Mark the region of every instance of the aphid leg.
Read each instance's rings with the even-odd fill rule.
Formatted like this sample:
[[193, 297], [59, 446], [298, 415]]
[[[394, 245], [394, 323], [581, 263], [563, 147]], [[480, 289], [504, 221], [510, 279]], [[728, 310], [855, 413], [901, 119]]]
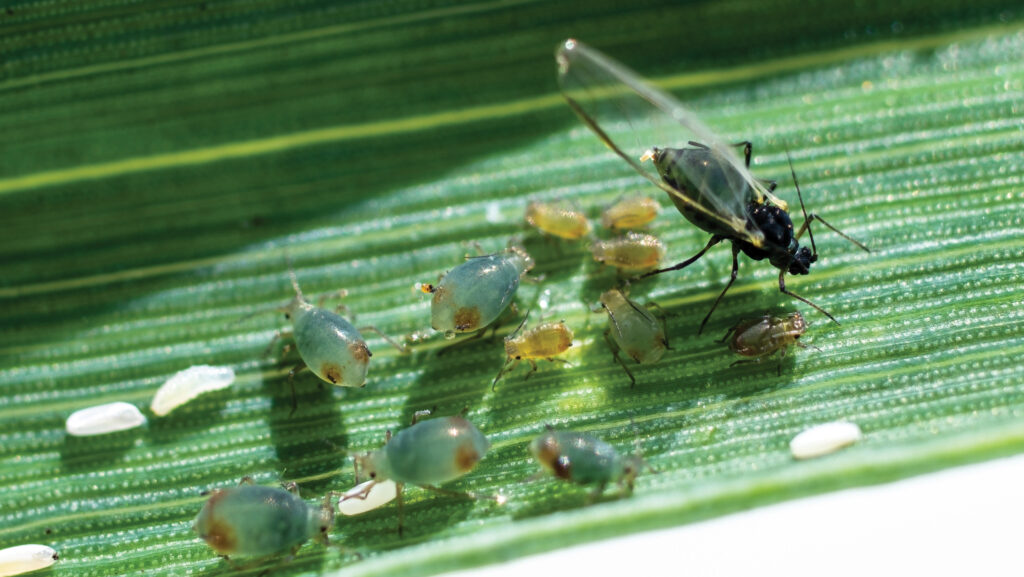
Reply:
[[738, 245], [734, 243], [732, 247], [732, 259], [733, 261], [730, 279], [714, 303], [711, 309], [703, 320], [698, 331], [698, 335], [700, 335], [717, 306], [736, 279], [738, 274], [738, 256], [740, 249]]
[[301, 497], [298, 486], [295, 482], [291, 481], [289, 482], [282, 483], [282, 487], [292, 494]]
[[294, 367], [289, 371], [288, 380], [289, 386], [291, 391], [292, 407], [289, 417], [293, 416], [297, 409], [297, 400], [294, 382], [295, 375], [303, 370], [308, 369], [308, 366], [303, 363]]
[[[604, 338], [610, 349], [616, 362], [622, 367], [629, 377], [631, 381], [631, 388], [636, 385], [636, 379], [625, 363], [620, 358], [618, 345], [609, 338], [610, 333], [610, 329], [606, 329], [603, 334]], [[614, 324], [614, 316], [611, 317]]]
[[716, 235], [711, 238], [706, 246], [694, 256], [682, 262], [667, 268], [660, 269], [643, 274], [640, 278], [644, 278], [665, 272], [683, 269], [702, 257], [710, 248], [726, 238]]
[[408, 354], [411, 352], [408, 347], [397, 342], [373, 325], [369, 325], [367, 326], [359, 327], [359, 332], [370, 331], [375, 333], [381, 337], [396, 349], [402, 354]]
[[[828, 228], [846, 240], [850, 242], [866, 252], [871, 252], [867, 246], [844, 233], [826, 221], [821, 217], [815, 213], [810, 213], [804, 223], [799, 229], [795, 237], [798, 240], [806, 228], [809, 233], [810, 231], [810, 222], [816, 220], [820, 222]], [[812, 249], [813, 247], [813, 236], [812, 238]]]
[[[348, 290], [344, 289], [339, 289], [339, 290], [322, 294], [317, 298], [317, 307], [322, 309], [325, 302], [328, 298], [337, 298], [342, 299], [348, 296]], [[335, 308], [336, 312], [347, 311], [348, 309], [344, 304], [340, 304]]]
[[811, 306], [826, 316], [831, 320], [837, 324], [841, 324], [829, 313], [817, 305], [803, 297], [796, 294], [786, 289], [784, 278], [785, 274], [785, 271], [780, 271], [779, 280], [779, 287], [781, 292]]
[[492, 392], [496, 389], [496, 385], [506, 373], [510, 372], [516, 368], [520, 361], [519, 359], [508, 359], [502, 368], [496, 376], [492, 384]]
[[404, 529], [404, 521], [403, 500], [402, 496], [404, 484], [396, 483], [396, 497], [398, 513], [398, 531], [400, 539], [403, 535]]
[[[277, 341], [286, 338], [291, 338], [293, 335], [292, 331], [288, 329], [283, 329], [275, 332], [275, 333], [270, 342], [269, 342], [262, 355], [264, 357], [268, 357]], [[291, 349], [291, 344], [287, 344], [282, 348], [282, 352], [280, 358], [283, 358]]]
[[718, 344], [722, 344], [726, 342], [730, 336], [736, 329], [739, 325], [738, 323], [732, 327], [728, 329], [724, 336], [719, 340], [714, 341]]
[[667, 327], [667, 320], [668, 314], [659, 304], [652, 302], [648, 302], [644, 305], [646, 309], [652, 307], [658, 309], [658, 316], [662, 326], [663, 333], [666, 335], [663, 344], [666, 350], [674, 350], [669, 345], [667, 334], [668, 334]]
[[437, 356], [441, 356], [443, 355], [455, 347], [460, 346], [483, 337], [486, 333], [488, 327], [483, 327], [483, 328], [475, 332], [472, 336], [454, 343], [445, 347], [438, 351]]
[[416, 411], [414, 413], [411, 420], [410, 426], [415, 425], [421, 417], [426, 417], [431, 415], [436, 410], [436, 406], [429, 409], [427, 409]]
[[[531, 371], [527, 374], [524, 380], [528, 380], [538, 369], [537, 362], [533, 359], [525, 359], [530, 363], [531, 367]], [[550, 358], [547, 360], [551, 360]]]
[[605, 491], [607, 483], [602, 481], [595, 489], [595, 490], [589, 493], [586, 500], [586, 504], [590, 505], [597, 501]]

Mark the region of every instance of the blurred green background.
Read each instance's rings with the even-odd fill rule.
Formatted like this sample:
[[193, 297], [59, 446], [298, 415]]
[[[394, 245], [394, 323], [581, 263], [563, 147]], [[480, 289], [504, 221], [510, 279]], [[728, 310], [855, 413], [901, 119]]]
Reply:
[[[1019, 451], [1024, 446], [1021, 307], [1024, 37], [1020, 2], [529, 2], [113, 2], [21, 2], [0, 8], [0, 499], [0, 547], [40, 541], [61, 551], [54, 575], [235, 574], [188, 529], [206, 490], [251, 474], [262, 484], [296, 479], [309, 499], [352, 486], [351, 465], [342, 452], [373, 449], [421, 408], [468, 413], [495, 445], [478, 469], [451, 488], [507, 494], [503, 508], [408, 490], [406, 538], [398, 539], [394, 506], [340, 522], [331, 536], [361, 550], [363, 562], [311, 544], [275, 574], [429, 574], [613, 535], [681, 523], [840, 487], [873, 483]], [[707, 240], [584, 129], [556, 92], [553, 50], [572, 35], [670, 88], [727, 139], [755, 141], [755, 174], [780, 180], [780, 194], [792, 203], [784, 151], [792, 154], [809, 207], [875, 250], [866, 256], [824, 231], [817, 238], [823, 261], [789, 285], [841, 319], [840, 327], [777, 292], [773, 268], [748, 261], [702, 337], [694, 333], [729, 274], [725, 248], [680, 273], [633, 285], [633, 295], [668, 309], [671, 351], [658, 365], [634, 368], [639, 384], [633, 389], [601, 340], [607, 318], [588, 311], [618, 278], [592, 262], [584, 245], [544, 240], [520, 224], [527, 198], [571, 199], [593, 216], [622, 193], [647, 191], [665, 207], [650, 229], [669, 245], [667, 263], [684, 259]], [[504, 359], [499, 342], [483, 340], [438, 358], [443, 339], [418, 341], [404, 358], [374, 337], [369, 385], [361, 390], [327, 389], [308, 374], [296, 380], [300, 409], [291, 418], [287, 372], [295, 363], [261, 355], [282, 319], [267, 311], [291, 298], [285, 258], [291, 258], [306, 294], [345, 289], [358, 325], [375, 324], [396, 337], [428, 329], [429, 303], [411, 290], [415, 282], [431, 282], [476, 249], [498, 250], [511, 235], [521, 235], [547, 281], [521, 289], [519, 305], [568, 322], [578, 337], [567, 368], [546, 364], [529, 381], [517, 371], [492, 394], [488, 385]], [[635, 436], [659, 474], [641, 477], [634, 497], [586, 506], [586, 491], [550, 480], [521, 483], [537, 470], [525, 448], [545, 422], [593, 432], [629, 452]], [[144, 407], [166, 377], [193, 364], [230, 364], [241, 376], [231, 391], [206, 397], [138, 431], [81, 440], [65, 436], [62, 424], [71, 410], [122, 399]], [[739, 319], [768, 310], [801, 310], [813, 324], [807, 338], [821, 350], [798, 351], [776, 376], [774, 363], [731, 368], [732, 356], [713, 340]], [[787, 440], [808, 425], [841, 417], [861, 423], [866, 441], [839, 455], [807, 464], [790, 461]]]

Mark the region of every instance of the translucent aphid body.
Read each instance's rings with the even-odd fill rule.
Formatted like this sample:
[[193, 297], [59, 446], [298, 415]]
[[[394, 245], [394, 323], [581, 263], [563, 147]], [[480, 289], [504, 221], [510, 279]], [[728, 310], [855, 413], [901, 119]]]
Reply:
[[289, 551], [294, 553], [302, 544], [311, 539], [327, 544], [329, 530], [333, 524], [334, 516], [329, 494], [320, 507], [310, 506], [296, 494], [285, 489], [244, 484], [236, 487], [211, 490], [209, 498], [196, 518], [192, 529], [219, 555], [252, 557], [273, 555]]
[[624, 237], [594, 242], [590, 247], [593, 257], [597, 261], [627, 273], [645, 271], [658, 266], [665, 253], [664, 244], [656, 237], [643, 233], [629, 232]]
[[[726, 240], [732, 243], [733, 263], [731, 277], [701, 324], [701, 332], [717, 305], [736, 279], [740, 251], [755, 260], [767, 260], [779, 270], [779, 288], [781, 292], [808, 304], [835, 321], [828, 312], [786, 288], [785, 274], [804, 275], [818, 258], [810, 224], [817, 221], [865, 251], [866, 247], [843, 233], [815, 214], [805, 211], [795, 172], [791, 170], [805, 220], [799, 230], [795, 230], [785, 202], [773, 195], [776, 182], [756, 179], [748, 170], [753, 146], [748, 141], [729, 146], [707, 128], [693, 113], [673, 97], [647, 84], [624, 66], [575, 40], [566, 40], [556, 52], [561, 90], [569, 105], [596, 135], [635, 170], [666, 192], [686, 219], [712, 236], [707, 245], [694, 256], [671, 267], [648, 272], [646, 276], [684, 268], [702, 257], [713, 246]], [[811, 248], [801, 247], [798, 242], [803, 233], [808, 232]], [[660, 147], [672, 143], [688, 143], [689, 147], [677, 148]], [[734, 150], [741, 145], [744, 155], [742, 161]], [[632, 145], [645, 141], [650, 144], [641, 149]]]
[[735, 361], [732, 365], [753, 362], [757, 362], [780, 351], [783, 358], [789, 346], [794, 345], [807, 348], [798, 340], [808, 327], [800, 312], [794, 312], [785, 316], [779, 317], [766, 314], [759, 318], [743, 320], [731, 328], [719, 342], [728, 342], [729, 349], [739, 355], [753, 358]]
[[545, 203], [534, 201], [528, 204], [525, 217], [527, 223], [544, 233], [568, 240], [576, 240], [590, 233], [592, 225], [583, 213], [563, 206], [558, 203]]
[[[360, 469], [369, 476], [372, 482], [360, 485], [366, 489], [360, 494], [346, 494], [344, 499], [367, 499], [376, 485], [390, 481], [395, 483], [399, 513], [399, 533], [403, 531], [402, 510], [402, 490], [407, 483], [445, 494], [453, 494], [435, 486], [458, 478], [471, 471], [486, 453], [491, 444], [481, 432], [461, 414], [416, 422], [419, 417], [429, 415], [431, 411], [420, 411], [415, 414], [412, 425], [393, 436], [388, 432], [386, 444], [380, 449], [355, 457], [357, 476]], [[477, 499], [475, 494], [459, 493], [458, 495]]]
[[359, 387], [365, 386], [369, 360], [372, 355], [359, 331], [341, 315], [306, 302], [299, 294], [285, 309], [286, 317], [291, 321], [293, 338], [302, 360], [311, 371], [324, 381], [340, 386]]
[[602, 214], [602, 224], [607, 228], [614, 230], [634, 229], [644, 227], [656, 218], [660, 211], [660, 206], [655, 200], [645, 196], [634, 196], [622, 199], [606, 209]]
[[620, 454], [613, 446], [591, 435], [570, 431], [558, 431], [550, 429], [531, 441], [530, 450], [541, 465], [557, 477], [580, 485], [597, 485], [595, 496], [601, 493], [609, 483], [615, 483], [621, 486], [624, 491], [631, 492], [635, 478], [645, 464], [641, 457]]
[[632, 373], [619, 357], [618, 353], [619, 349], [639, 364], [652, 364], [661, 359], [668, 347], [668, 343], [663, 322], [658, 319], [646, 308], [631, 300], [619, 289], [611, 289], [600, 296], [601, 305], [609, 316], [610, 325], [605, 334], [606, 339], [610, 336], [613, 341], [610, 345], [616, 360], [625, 370], [634, 385], [635, 381]]
[[542, 323], [520, 334], [519, 332], [525, 324], [525, 320], [514, 333], [505, 338], [504, 345], [507, 357], [506, 363], [495, 378], [492, 389], [502, 377], [506, 373], [514, 369], [520, 361], [524, 360], [530, 363], [532, 369], [527, 378], [537, 370], [536, 359], [545, 359], [552, 362], [568, 362], [554, 357], [570, 349], [574, 336], [572, 331], [563, 321]]
[[478, 429], [462, 416], [450, 416], [418, 422], [392, 436], [382, 448], [359, 457], [360, 469], [376, 481], [392, 480], [398, 484], [437, 485], [453, 480], [471, 471], [488, 450], [490, 443]]
[[523, 275], [533, 267], [533, 260], [526, 252], [516, 246], [500, 253], [470, 258], [444, 275], [436, 285], [423, 285], [423, 291], [433, 293], [431, 305], [431, 322], [434, 329], [452, 337], [457, 333], [470, 332], [485, 328], [499, 317], [511, 303]]

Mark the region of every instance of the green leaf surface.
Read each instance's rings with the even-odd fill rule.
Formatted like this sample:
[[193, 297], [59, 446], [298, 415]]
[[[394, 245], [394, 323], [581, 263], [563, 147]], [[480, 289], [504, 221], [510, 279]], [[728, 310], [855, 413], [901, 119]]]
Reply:
[[[207, 489], [231, 485], [246, 474], [265, 484], [294, 479], [309, 500], [353, 485], [350, 452], [373, 449], [421, 409], [467, 413], [493, 443], [477, 469], [448, 488], [507, 496], [504, 507], [406, 488], [405, 538], [398, 538], [395, 505], [338, 521], [331, 537], [363, 553], [361, 562], [341, 551], [308, 544], [274, 574], [428, 575], [625, 533], [676, 525], [799, 496], [878, 482], [1017, 452], [1024, 448], [1023, 319], [1024, 33], [1014, 3], [942, 3], [892, 3], [808, 11], [799, 3], [596, 3], [582, 14], [574, 3], [514, 2], [444, 3], [401, 1], [385, 5], [303, 2], [25, 2], [0, 15], [0, 398], [0, 546], [42, 542], [61, 551], [52, 575], [256, 575], [277, 561], [237, 570], [218, 558], [189, 528]], [[780, 180], [779, 195], [796, 206], [785, 157], [789, 151], [809, 208], [873, 249], [866, 255], [822, 228], [814, 238], [822, 257], [809, 276], [788, 278], [788, 286], [837, 316], [842, 326], [778, 292], [775, 268], [748, 259], [702, 336], [695, 331], [729, 276], [728, 250], [720, 247], [686, 270], [631, 284], [633, 298], [665, 308], [671, 349], [656, 365], [634, 367], [635, 388], [609, 353], [596, 297], [620, 280], [592, 260], [584, 244], [544, 239], [521, 223], [527, 199], [569, 199], [592, 216], [626, 192], [656, 194], [664, 209], [649, 229], [668, 245], [667, 264], [692, 256], [708, 239], [578, 122], [557, 92], [552, 54], [557, 41], [576, 35], [674, 92], [728, 141], [753, 140], [755, 175]], [[292, 417], [288, 374], [298, 358], [263, 354], [283, 319], [273, 310], [291, 299], [287, 259], [307, 295], [347, 289], [344, 301], [358, 326], [375, 325], [389, 335], [429, 334], [429, 299], [414, 291], [477, 251], [497, 251], [514, 235], [520, 236], [546, 280], [521, 286], [517, 304], [534, 318], [563, 319], [577, 334], [566, 365], [542, 362], [535, 375], [520, 367], [490, 391], [505, 357], [499, 340], [481, 339], [437, 355], [449, 343], [439, 335], [416, 339], [408, 356], [367, 333], [374, 355], [365, 389], [328, 388], [307, 372], [294, 379], [300, 409]], [[627, 452], [637, 443], [657, 473], [640, 476], [632, 498], [611, 491], [588, 507], [588, 490], [549, 479], [523, 482], [538, 470], [526, 446], [547, 424], [594, 433]], [[63, 420], [76, 409], [121, 399], [145, 408], [165, 378], [193, 364], [232, 365], [240, 376], [230, 390], [205, 396], [139, 430], [88, 439], [66, 436]], [[791, 349], [777, 374], [775, 361], [731, 367], [735, 357], [715, 340], [737, 321], [767, 310], [799, 310], [813, 323], [804, 339], [818, 349]], [[840, 454], [808, 462], [793, 461], [787, 442], [809, 425], [839, 419], [858, 422], [866, 438]]]

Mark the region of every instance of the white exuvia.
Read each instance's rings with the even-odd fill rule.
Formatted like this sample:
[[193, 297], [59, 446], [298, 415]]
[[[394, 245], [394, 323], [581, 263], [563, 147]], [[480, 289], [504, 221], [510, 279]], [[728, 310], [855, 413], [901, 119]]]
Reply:
[[164, 416], [176, 408], [190, 401], [204, 393], [219, 390], [230, 386], [235, 380], [234, 370], [230, 367], [220, 367], [204, 365], [197, 365], [178, 372], [168, 380], [157, 391], [150, 406], [153, 413], [159, 416]]
[[57, 551], [47, 546], [35, 544], [29, 544], [0, 549], [0, 577], [14, 576], [45, 568], [54, 564], [58, 558]]
[[66, 430], [70, 435], [79, 436], [99, 435], [126, 430], [141, 426], [146, 423], [146, 419], [134, 404], [123, 402], [116, 402], [107, 404], [90, 407], [74, 412], [66, 420]]
[[854, 443], [862, 438], [862, 432], [857, 424], [843, 421], [838, 421], [817, 425], [805, 430], [794, 437], [790, 443], [790, 449], [793, 456], [798, 459], [807, 459], [829, 454]]
[[[377, 508], [395, 499], [397, 495], [397, 485], [392, 479], [379, 482], [371, 480], [358, 485], [343, 494], [342, 498], [338, 505], [339, 512], [348, 516], [361, 514]], [[365, 496], [361, 496], [365, 491]]]

